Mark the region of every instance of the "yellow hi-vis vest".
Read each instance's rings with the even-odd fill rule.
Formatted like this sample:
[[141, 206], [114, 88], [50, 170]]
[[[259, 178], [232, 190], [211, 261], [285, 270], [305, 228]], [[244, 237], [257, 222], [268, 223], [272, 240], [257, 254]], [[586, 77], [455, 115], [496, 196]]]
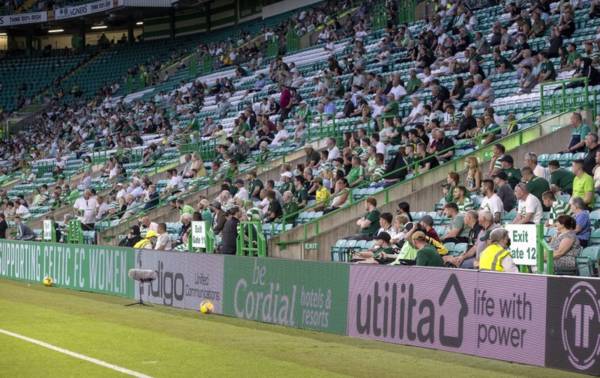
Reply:
[[483, 250], [480, 256], [479, 263], [479, 269], [482, 270], [496, 271], [500, 272], [504, 271], [502, 264], [503, 259], [510, 255], [510, 252], [505, 249], [497, 244], [491, 244]]

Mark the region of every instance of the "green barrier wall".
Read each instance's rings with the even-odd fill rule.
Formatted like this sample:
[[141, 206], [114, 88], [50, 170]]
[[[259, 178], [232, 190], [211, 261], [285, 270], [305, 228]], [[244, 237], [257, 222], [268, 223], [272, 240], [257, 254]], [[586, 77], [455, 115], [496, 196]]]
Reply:
[[224, 274], [223, 313], [232, 316], [293, 327], [323, 331], [340, 334], [346, 334], [349, 266], [345, 264], [310, 262], [301, 262], [264, 258], [255, 258], [235, 256], [226, 256]]
[[11, 241], [2, 241], [0, 245], [0, 277], [17, 280], [41, 282], [46, 275], [52, 277], [56, 286], [66, 288], [129, 297], [134, 298], [134, 282], [128, 278], [127, 273], [135, 264], [135, 250], [131, 249], [100, 246]]

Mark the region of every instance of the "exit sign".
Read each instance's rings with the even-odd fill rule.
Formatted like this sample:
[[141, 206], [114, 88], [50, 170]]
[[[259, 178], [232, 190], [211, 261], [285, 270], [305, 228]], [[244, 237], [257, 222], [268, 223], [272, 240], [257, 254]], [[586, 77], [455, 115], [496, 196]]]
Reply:
[[304, 250], [318, 250], [319, 248], [319, 243], [315, 242], [311, 243], [304, 243]]

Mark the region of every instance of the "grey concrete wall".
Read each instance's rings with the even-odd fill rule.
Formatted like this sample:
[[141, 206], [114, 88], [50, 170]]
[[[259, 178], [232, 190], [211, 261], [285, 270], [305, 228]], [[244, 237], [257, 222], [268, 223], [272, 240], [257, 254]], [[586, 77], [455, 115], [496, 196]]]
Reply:
[[[269, 256], [276, 257], [299, 259], [322, 260], [326, 261], [331, 259], [330, 251], [332, 246], [340, 239], [358, 233], [358, 227], [354, 224], [365, 212], [364, 206], [360, 204], [345, 209], [331, 215], [319, 222], [317, 231], [315, 224], [299, 226], [288, 232], [268, 240]], [[411, 211], [433, 211], [435, 203], [439, 201], [442, 196], [441, 184], [445, 182], [448, 172], [455, 171], [465, 175], [464, 160], [460, 159], [455, 165], [449, 164], [440, 167], [428, 173], [390, 189], [387, 202], [384, 193], [378, 193], [375, 197], [379, 204], [390, 203], [378, 207], [383, 212], [395, 212], [398, 203], [404, 201], [411, 203]], [[557, 128], [568, 123], [569, 115], [556, 117], [537, 130], [531, 130], [529, 137], [532, 141], [526, 144], [521, 145], [509, 152], [513, 156], [517, 167], [522, 167], [525, 153], [530, 152], [541, 153], [555, 153], [565, 148], [570, 138], [571, 128], [565, 127], [553, 132]], [[304, 251], [304, 242], [295, 243], [304, 239], [305, 234], [309, 237], [305, 242], [319, 242], [319, 249], [315, 251]], [[490, 161], [485, 161], [482, 165], [485, 173]], [[284, 247], [278, 242], [293, 242]], [[315, 238], [310, 236], [318, 234]]]

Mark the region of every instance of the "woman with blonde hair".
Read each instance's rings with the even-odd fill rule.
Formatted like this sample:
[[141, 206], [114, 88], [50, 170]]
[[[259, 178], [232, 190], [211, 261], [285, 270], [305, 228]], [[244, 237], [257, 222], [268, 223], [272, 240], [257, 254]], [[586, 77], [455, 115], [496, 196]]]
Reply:
[[207, 173], [205, 167], [204, 168], [204, 163], [199, 153], [198, 152], [194, 152], [191, 157], [191, 170], [195, 170], [196, 173], [197, 171], [196, 177], [205, 177]]
[[475, 193], [478, 194], [481, 188], [482, 177], [482, 173], [479, 167], [479, 163], [477, 157], [473, 156], [469, 156], [466, 160], [467, 169], [466, 186], [467, 190], [471, 193]]

